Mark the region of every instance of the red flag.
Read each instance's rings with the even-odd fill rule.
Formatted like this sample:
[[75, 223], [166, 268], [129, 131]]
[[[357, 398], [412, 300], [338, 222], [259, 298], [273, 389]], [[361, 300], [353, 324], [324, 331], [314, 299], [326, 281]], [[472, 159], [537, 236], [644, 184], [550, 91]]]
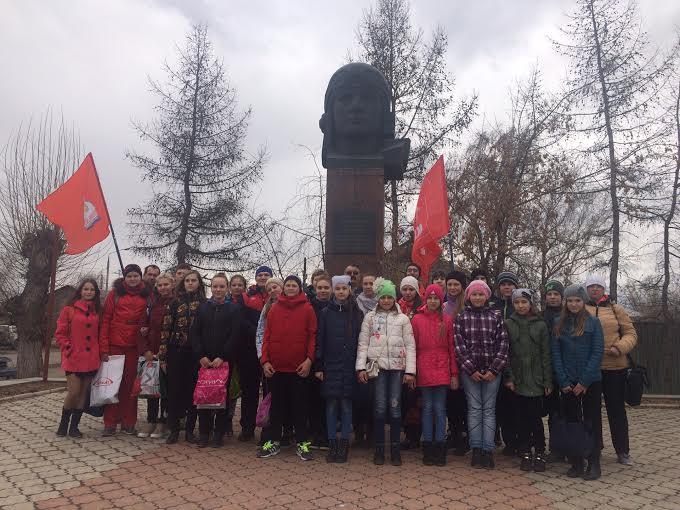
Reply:
[[443, 156], [440, 157], [424, 178], [418, 200], [414, 221], [414, 243], [412, 251], [412, 260], [421, 267], [422, 278], [428, 281], [430, 268], [437, 259], [442, 251], [439, 245], [439, 240], [450, 232], [450, 223]]
[[75, 173], [61, 186], [46, 197], [36, 208], [44, 214], [50, 222], [61, 227], [66, 237], [67, 243], [66, 254], [80, 254], [105, 239], [109, 234], [109, 225], [110, 221], [107, 208], [96, 171], [92, 155], [90, 152]]

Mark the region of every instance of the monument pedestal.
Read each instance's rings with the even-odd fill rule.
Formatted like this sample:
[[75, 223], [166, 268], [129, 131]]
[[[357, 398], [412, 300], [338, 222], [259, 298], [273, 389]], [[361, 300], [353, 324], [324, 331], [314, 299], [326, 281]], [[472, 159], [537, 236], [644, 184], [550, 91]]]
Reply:
[[332, 275], [343, 274], [347, 265], [356, 264], [360, 267], [362, 273], [381, 274], [381, 266], [384, 250], [384, 168], [336, 168], [327, 170], [326, 237], [326, 254], [325, 269]]

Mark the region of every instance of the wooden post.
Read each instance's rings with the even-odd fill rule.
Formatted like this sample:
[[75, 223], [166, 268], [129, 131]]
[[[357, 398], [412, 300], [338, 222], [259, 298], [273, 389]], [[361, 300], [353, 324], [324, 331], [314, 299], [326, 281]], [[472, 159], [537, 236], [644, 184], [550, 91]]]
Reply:
[[45, 331], [43, 369], [42, 378], [43, 382], [47, 382], [48, 374], [52, 335], [51, 330], [52, 317], [54, 312], [56, 298], [55, 294], [57, 261], [59, 256], [60, 249], [59, 244], [59, 236], [60, 232], [57, 227], [53, 232], [54, 237], [51, 258], [51, 265], [50, 288], [47, 305]]

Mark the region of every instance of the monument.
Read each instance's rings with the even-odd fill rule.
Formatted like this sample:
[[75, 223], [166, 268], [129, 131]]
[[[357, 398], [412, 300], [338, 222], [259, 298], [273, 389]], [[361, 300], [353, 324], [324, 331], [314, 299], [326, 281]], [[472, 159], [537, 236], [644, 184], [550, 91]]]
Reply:
[[324, 111], [319, 123], [323, 135], [322, 164], [327, 170], [326, 213], [326, 269], [332, 274], [342, 274], [346, 265], [353, 263], [358, 264], [363, 272], [380, 274], [384, 248], [384, 228], [385, 180], [402, 179], [409, 153], [410, 143], [408, 139], [395, 139], [395, 113], [392, 105], [390, 88], [384, 76], [375, 67], [362, 63], [351, 63], [340, 68], [331, 77], [325, 94]]

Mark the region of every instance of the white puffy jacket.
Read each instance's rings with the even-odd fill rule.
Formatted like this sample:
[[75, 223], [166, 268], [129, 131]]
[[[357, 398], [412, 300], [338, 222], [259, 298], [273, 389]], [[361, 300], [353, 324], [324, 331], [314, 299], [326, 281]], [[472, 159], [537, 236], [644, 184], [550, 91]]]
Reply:
[[412, 375], [416, 375], [416, 351], [415, 340], [411, 324], [407, 316], [397, 311], [389, 311], [377, 310], [367, 313], [363, 321], [358, 343], [356, 366], [356, 371], [365, 370], [367, 361], [377, 359], [380, 369], [387, 370], [400, 370]]

